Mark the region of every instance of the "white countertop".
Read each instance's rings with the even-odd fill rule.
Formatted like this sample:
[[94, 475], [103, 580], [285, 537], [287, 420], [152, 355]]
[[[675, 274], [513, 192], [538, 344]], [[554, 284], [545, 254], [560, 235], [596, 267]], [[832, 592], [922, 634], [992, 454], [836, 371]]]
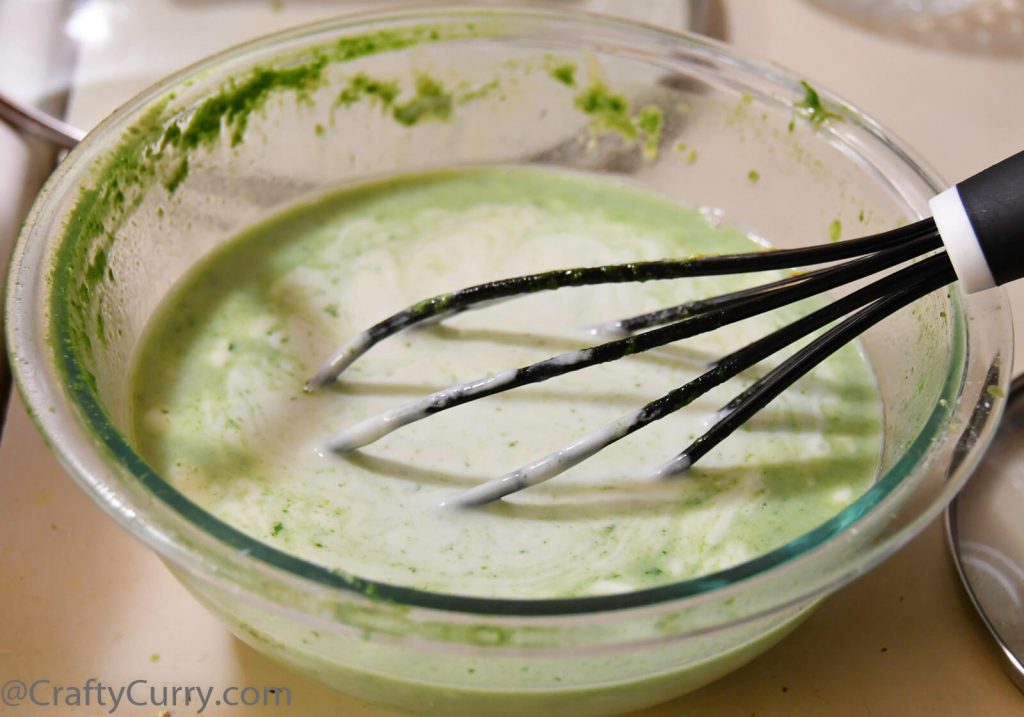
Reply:
[[[367, 717], [386, 714], [282, 669], [234, 639], [177, 584], [155, 555], [127, 536], [77, 489], [44, 446], [15, 399], [0, 452], [0, 682], [12, 678], [79, 684], [91, 676], [116, 685], [143, 678], [157, 684], [289, 686], [293, 708], [217, 708], [204, 714], [282, 715]], [[984, 715], [994, 717], [1024, 714], [1024, 698], [1002, 673], [995, 651], [961, 591], [937, 523], [912, 544], [864, 578], [833, 596], [782, 644], [739, 671], [691, 695], [642, 713], [646, 715], [745, 716]], [[721, 6], [728, 40], [749, 53], [773, 59], [862, 106], [916, 148], [948, 180], [958, 180], [1024, 147], [1024, 59], [997, 59], [944, 52], [877, 36], [819, 11], [803, 0], [727, 0]], [[97, 715], [102, 708], [21, 708], [0, 711], [14, 715]], [[72, 109], [72, 120], [83, 123], [98, 120], [99, 110], [82, 98]], [[312, 15], [336, 12], [337, 4], [284, 0]], [[161, 709], [120, 707], [117, 714], [156, 716]], [[1024, 307], [1024, 281], [1012, 290], [1015, 306]], [[267, 23], [279, 21], [268, 2]], [[670, 0], [653, 0], [662, 10]], [[175, 709], [174, 717], [195, 711]]]

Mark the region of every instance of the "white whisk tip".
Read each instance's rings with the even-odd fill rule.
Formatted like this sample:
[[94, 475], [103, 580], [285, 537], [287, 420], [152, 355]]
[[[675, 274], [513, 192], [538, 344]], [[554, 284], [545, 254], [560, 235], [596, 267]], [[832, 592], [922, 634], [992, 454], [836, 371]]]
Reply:
[[456, 494], [443, 501], [439, 506], [445, 508], [465, 508], [481, 506], [495, 501], [529, 486], [520, 470], [500, 478], [492, 480]]
[[348, 453], [363, 447], [377, 440], [388, 432], [386, 424], [381, 425], [381, 421], [372, 419], [355, 425], [331, 438], [327, 443], [327, 447], [332, 451], [338, 453]]
[[307, 383], [307, 387], [312, 390], [323, 388], [335, 382], [339, 375], [343, 372], [369, 349], [372, 344], [370, 334], [363, 332], [350, 341], [329, 359], [314, 375]]
[[667, 479], [675, 477], [682, 473], [686, 472], [692, 465], [692, 460], [686, 454], [676, 457], [661, 466], [655, 471], [654, 476], [657, 479]]

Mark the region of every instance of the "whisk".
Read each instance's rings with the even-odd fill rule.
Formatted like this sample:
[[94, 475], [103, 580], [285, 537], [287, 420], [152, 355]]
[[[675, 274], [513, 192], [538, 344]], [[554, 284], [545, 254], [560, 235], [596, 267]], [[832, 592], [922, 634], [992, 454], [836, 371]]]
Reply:
[[626, 436], [686, 406], [701, 395], [789, 345], [833, 324], [721, 408], [709, 429], [655, 471], [658, 477], [673, 477], [686, 470], [802, 376], [862, 332], [898, 310], [957, 279], [968, 294], [1024, 277], [1024, 253], [1014, 243], [1024, 237], [1024, 155], [1023, 151], [942, 192], [929, 201], [933, 217], [886, 232], [842, 242], [798, 248], [557, 270], [488, 282], [422, 300], [365, 330], [339, 349], [309, 381], [310, 390], [334, 383], [343, 371], [376, 344], [406, 328], [519, 296], [569, 287], [769, 271], [828, 265], [758, 286], [605, 323], [593, 331], [606, 342], [447, 388], [360, 422], [333, 438], [327, 446], [335, 452], [353, 451], [415, 421], [471, 401], [689, 338], [891, 269], [888, 274], [713, 362], [702, 375], [581, 439], [505, 475], [454, 495], [443, 505], [463, 507], [483, 505], [555, 477]]

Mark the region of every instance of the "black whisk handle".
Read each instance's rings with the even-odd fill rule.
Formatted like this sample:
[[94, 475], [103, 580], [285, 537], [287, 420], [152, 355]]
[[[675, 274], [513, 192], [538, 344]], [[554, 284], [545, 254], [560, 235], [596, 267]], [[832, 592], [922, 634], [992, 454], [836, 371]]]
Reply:
[[1024, 277], [1024, 152], [1020, 152], [963, 181], [933, 198], [930, 203], [937, 228], [962, 286], [969, 294]]

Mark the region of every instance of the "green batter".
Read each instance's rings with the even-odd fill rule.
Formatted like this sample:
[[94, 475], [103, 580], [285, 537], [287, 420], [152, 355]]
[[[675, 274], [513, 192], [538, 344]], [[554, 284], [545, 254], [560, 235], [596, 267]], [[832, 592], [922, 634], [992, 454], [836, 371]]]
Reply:
[[730, 381], [678, 413], [638, 432], [547, 483], [481, 509], [438, 509], [443, 499], [560, 448], [697, 376], [710, 361], [806, 313], [808, 304], [757, 317], [701, 337], [459, 407], [402, 429], [355, 453], [340, 456], [322, 449], [334, 434], [370, 416], [449, 385], [579, 348], [597, 341], [583, 327], [764, 281], [767, 275], [694, 279], [567, 289], [506, 302], [387, 340], [350, 368], [333, 389], [308, 394], [303, 384], [326, 357], [360, 330], [422, 298], [490, 279], [557, 268], [753, 249], [753, 241], [740, 231], [713, 226], [702, 213], [612, 181], [543, 169], [483, 168], [400, 178], [347, 189], [273, 217], [231, 242], [190, 275], [163, 304], [138, 355], [132, 399], [135, 444], [152, 467], [191, 499], [243, 532], [310, 561], [369, 579], [451, 593], [496, 597], [547, 598], [630, 591], [720, 570], [780, 546], [828, 519], [861, 494], [874, 478], [880, 449], [880, 406], [871, 371], [856, 346], [846, 346], [678, 479], [653, 481], [649, 473], [704, 431], [717, 410], [773, 363]]

